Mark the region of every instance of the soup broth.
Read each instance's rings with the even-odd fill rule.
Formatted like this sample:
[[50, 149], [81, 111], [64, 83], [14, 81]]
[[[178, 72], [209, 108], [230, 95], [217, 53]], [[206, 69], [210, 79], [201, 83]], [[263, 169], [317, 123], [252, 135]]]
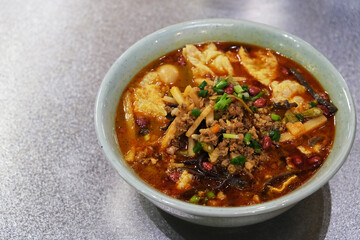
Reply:
[[304, 68], [290, 59], [271, 50], [247, 44], [227, 42], [211, 42], [193, 45], [187, 45], [155, 60], [139, 72], [128, 85], [120, 98], [115, 123], [118, 142], [126, 161], [143, 180], [156, 189], [174, 198], [200, 205], [229, 207], [256, 204], [271, 200], [293, 191], [314, 175], [324, 162], [331, 150], [335, 133], [335, 116], [336, 108], [331, 102], [327, 93], [312, 75]]

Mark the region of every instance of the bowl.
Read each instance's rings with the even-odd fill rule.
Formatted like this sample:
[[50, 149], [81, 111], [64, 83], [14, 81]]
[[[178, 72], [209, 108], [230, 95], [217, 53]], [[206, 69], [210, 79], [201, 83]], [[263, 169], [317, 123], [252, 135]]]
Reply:
[[[119, 57], [107, 73], [100, 87], [95, 105], [95, 123], [98, 140], [108, 160], [124, 180], [157, 206], [167, 212], [182, 219], [195, 223], [209, 226], [226, 227], [242, 226], [256, 223], [267, 220], [284, 212], [325, 185], [335, 174], [346, 160], [354, 140], [356, 125], [356, 120], [354, 104], [346, 83], [334, 66], [319, 52], [303, 40], [293, 35], [270, 26], [246, 21], [226, 19], [205, 19], [181, 23], [167, 27], [151, 34], [138, 41]], [[137, 176], [125, 161], [117, 142], [115, 130], [115, 116], [117, 107], [121, 94], [129, 82], [140, 70], [159, 57], [190, 43], [199, 43], [208, 41], [219, 41], [238, 42], [256, 45], [277, 51], [302, 65], [315, 76], [332, 98], [332, 100], [339, 110], [336, 115], [336, 133], [332, 151], [323, 165], [313, 177], [300, 187], [288, 194], [277, 199], [256, 205], [237, 207], [210, 207], [191, 204], [170, 197], [154, 189]]]

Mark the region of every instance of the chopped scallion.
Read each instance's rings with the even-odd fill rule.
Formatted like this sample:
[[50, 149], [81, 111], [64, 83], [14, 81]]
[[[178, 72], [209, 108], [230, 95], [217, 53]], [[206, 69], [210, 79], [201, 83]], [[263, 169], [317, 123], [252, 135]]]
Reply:
[[207, 84], [208, 83], [204, 80], [198, 87], [202, 90], [204, 89]]
[[182, 156], [188, 156], [188, 151], [177, 151], [176, 154]]
[[192, 116], [196, 116], [196, 117], [200, 116], [201, 112], [200, 109], [192, 109], [191, 114]]
[[251, 144], [251, 140], [252, 134], [248, 132], [249, 133], [246, 133], [243, 140], [245, 144], [245, 145], [249, 146]]
[[280, 139], [280, 133], [277, 131], [276, 130], [272, 130], [269, 134], [269, 136], [272, 140], [277, 141], [281, 140]]
[[271, 119], [275, 121], [281, 121], [281, 117], [280, 116], [275, 114], [271, 114]]
[[198, 92], [198, 96], [201, 97], [205, 98], [207, 96], [208, 92], [208, 90], [201, 90]]
[[255, 153], [260, 154], [262, 149], [262, 148], [258, 142], [254, 140], [252, 140], [251, 143], [252, 148], [253, 148]]
[[302, 121], [304, 120], [302, 115], [299, 113], [294, 115], [297, 117], [300, 122], [304, 122]]
[[238, 139], [239, 139], [239, 136], [236, 134], [228, 134], [224, 133], [223, 136], [223, 138]]
[[288, 121], [289, 122], [293, 123], [298, 121], [298, 120], [295, 114], [289, 110], [287, 110], [284, 115], [284, 119], [285, 118], [285, 116]]
[[201, 145], [202, 145], [202, 149], [207, 152], [210, 153], [214, 150], [214, 149], [213, 145], [202, 142]]
[[245, 102], [247, 102], [251, 100], [250, 97], [249, 93], [248, 92], [244, 92], [246, 93], [243, 93], [242, 97]]
[[230, 163], [234, 165], [244, 165], [246, 161], [246, 160], [245, 156], [241, 155], [240, 156], [233, 158]]
[[244, 92], [244, 91], [240, 85], [236, 85], [235, 87], [234, 85], [234, 91], [239, 94], [240, 93]]
[[197, 142], [197, 143], [194, 147], [193, 149], [194, 153], [198, 153], [199, 151], [203, 149], [202, 144], [199, 142]]
[[311, 109], [312, 108], [313, 108], [317, 106], [318, 105], [314, 102], [310, 102], [309, 104]]
[[214, 91], [215, 92], [218, 94], [223, 94], [224, 92], [224, 90], [223, 89], [219, 89], [214, 87], [212, 88]]
[[219, 110], [225, 110], [229, 105], [232, 101], [232, 99], [231, 98], [227, 98], [228, 94], [227, 96], [226, 92], [214, 106], [214, 110], [218, 111]]
[[195, 204], [199, 202], [200, 201], [200, 197], [199, 196], [195, 194], [195, 195], [192, 196], [189, 201], [190, 203], [194, 203]]
[[229, 84], [227, 79], [223, 79], [219, 81], [215, 86], [215, 88], [220, 89], [222, 89], [229, 85]]
[[251, 98], [251, 101], [254, 101], [260, 98], [260, 97], [265, 93], [261, 92], [259, 93], [255, 96]]
[[233, 95], [241, 99], [242, 99], [243, 93], [238, 93], [234, 92]]
[[215, 197], [215, 195], [212, 191], [208, 191], [210, 192], [206, 192], [208, 193], [206, 194], [209, 199], [211, 199]]
[[248, 86], [244, 84], [242, 87], [243, 91], [248, 92]]

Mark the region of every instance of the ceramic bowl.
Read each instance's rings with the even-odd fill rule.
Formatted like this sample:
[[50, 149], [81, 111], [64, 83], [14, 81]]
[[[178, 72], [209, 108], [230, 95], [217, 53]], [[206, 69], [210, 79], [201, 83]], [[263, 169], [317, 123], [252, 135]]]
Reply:
[[[97, 97], [95, 111], [95, 122], [98, 139], [105, 155], [112, 165], [125, 181], [157, 206], [170, 214], [191, 222], [204, 225], [222, 227], [230, 227], [248, 225], [267, 220], [280, 214], [319, 189], [330, 180], [343, 164], [349, 153], [355, 136], [356, 120], [354, 105], [348, 88], [343, 78], [330, 62], [319, 52], [310, 45], [296, 36], [275, 28], [261, 24], [245, 21], [226, 19], [206, 19], [182, 23], [164, 28], [147, 36], [136, 43], [120, 56], [107, 73], [102, 83]], [[154, 60], [171, 51], [180, 48], [189, 43], [200, 43], [210, 41], [225, 41], [246, 43], [265, 47], [281, 53], [299, 63], [315, 76], [329, 94], [339, 110], [336, 115], [336, 133], [333, 148], [326, 161], [316, 174], [302, 186], [287, 195], [271, 201], [255, 205], [240, 207], [211, 207], [195, 205], [178, 200], [165, 195], [148, 185], [134, 173], [125, 161], [117, 143], [115, 128], [115, 115], [120, 96], [131, 79], [144, 67]]]

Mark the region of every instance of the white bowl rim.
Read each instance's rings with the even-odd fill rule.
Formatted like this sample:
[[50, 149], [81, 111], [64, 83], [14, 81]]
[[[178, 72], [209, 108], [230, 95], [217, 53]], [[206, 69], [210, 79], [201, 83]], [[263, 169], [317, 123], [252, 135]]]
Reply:
[[[123, 53], [115, 62], [104, 77], [97, 96], [95, 107], [95, 127], [98, 140], [106, 157], [125, 181], [143, 195], [152, 200], [183, 212], [200, 216], [219, 217], [235, 217], [257, 215], [268, 213], [290, 206], [298, 202], [307, 197], [319, 189], [329, 181], [337, 172], [346, 160], [355, 139], [356, 121], [356, 113], [353, 100], [347, 85], [345, 81], [333, 65], [319, 52], [307, 42], [294, 35], [274, 27], [263, 24], [243, 20], [239, 20], [219, 18], [214, 18], [210, 19], [203, 19], [184, 22], [169, 26], [152, 33], [143, 38], [134, 44]], [[343, 84], [349, 106], [353, 116], [349, 116], [350, 142], [345, 145], [341, 157], [341, 161], [339, 161], [315, 184], [300, 187], [302, 191], [295, 191], [273, 200], [264, 203], [247, 206], [233, 207], [211, 207], [192, 204], [171, 197], [160, 192], [146, 183], [142, 180], [134, 177], [128, 173], [129, 170], [122, 167], [112, 151], [115, 149], [106, 148], [107, 142], [106, 137], [101, 129], [103, 128], [101, 115], [102, 101], [105, 97], [105, 87], [117, 65], [131, 55], [130, 52], [143, 42], [152, 40], [159, 34], [171, 30], [189, 28], [204, 25], [213, 25], [220, 26], [228, 24], [245, 24], [273, 32], [277, 34], [290, 37], [299, 42], [305, 47], [319, 54], [319, 56], [330, 68], [337, 76], [337, 77]]]

